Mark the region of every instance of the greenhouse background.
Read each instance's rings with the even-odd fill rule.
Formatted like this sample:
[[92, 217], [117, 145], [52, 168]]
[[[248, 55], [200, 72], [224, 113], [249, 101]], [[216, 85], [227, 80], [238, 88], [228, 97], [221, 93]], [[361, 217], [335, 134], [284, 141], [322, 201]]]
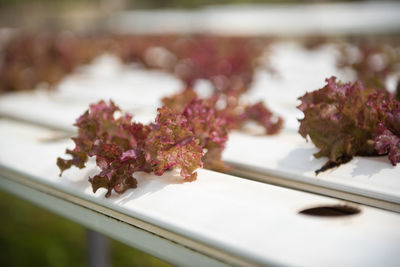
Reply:
[[[30, 33], [45, 32], [66, 32], [98, 34], [110, 33], [115, 34], [207, 34], [247, 36], [260, 36], [268, 38], [301, 39], [305, 36], [312, 36], [311, 43], [324, 42], [325, 33], [331, 38], [353, 35], [359, 35], [369, 40], [388, 39], [399, 40], [400, 27], [400, 17], [395, 16], [399, 8], [398, 2], [364, 1], [304, 1], [289, 0], [285, 1], [271, 0], [221, 0], [217, 1], [207, 0], [115, 0], [61, 0], [57, 1], [45, 0], [30, 1], [26, 0], [0, 0], [0, 46], [3, 42], [2, 35], [6, 36], [12, 31], [22, 31]], [[0, 266], [88, 266], [90, 248], [88, 239], [89, 231], [81, 226], [2, 191], [0, 191]], [[111, 266], [169, 266], [169, 264], [112, 239], [104, 243], [109, 248], [105, 250], [104, 260]], [[366, 17], [377, 24], [371, 25], [358, 22]], [[334, 18], [324, 20], [321, 14]], [[310, 14], [307, 21], [302, 12]], [[288, 46], [289, 53], [295, 48]], [[343, 9], [350, 13], [341, 14]], [[318, 26], [319, 16], [321, 20]]]

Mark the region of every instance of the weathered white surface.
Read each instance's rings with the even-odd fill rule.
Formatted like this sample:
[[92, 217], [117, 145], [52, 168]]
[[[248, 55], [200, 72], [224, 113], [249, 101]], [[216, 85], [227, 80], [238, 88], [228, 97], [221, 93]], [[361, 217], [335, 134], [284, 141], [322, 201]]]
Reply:
[[259, 263], [304, 266], [395, 266], [400, 264], [398, 245], [400, 241], [400, 218], [398, 214], [360, 205], [361, 213], [354, 216], [335, 218], [316, 218], [297, 214], [302, 209], [320, 205], [344, 203], [334, 199], [256, 182], [206, 170], [199, 170], [198, 181], [183, 184], [173, 171], [161, 177], [145, 174], [138, 174], [139, 185], [137, 189], [130, 190], [121, 196], [113, 195], [108, 199], [104, 199], [104, 189], [93, 195], [86, 177], [94, 172], [93, 166], [82, 170], [73, 169], [66, 171], [63, 177], [59, 178], [55, 160], [71, 143], [66, 141], [52, 142], [42, 142], [54, 134], [53, 131], [0, 119], [0, 164], [22, 173], [31, 179], [147, 222], [216, 248]]

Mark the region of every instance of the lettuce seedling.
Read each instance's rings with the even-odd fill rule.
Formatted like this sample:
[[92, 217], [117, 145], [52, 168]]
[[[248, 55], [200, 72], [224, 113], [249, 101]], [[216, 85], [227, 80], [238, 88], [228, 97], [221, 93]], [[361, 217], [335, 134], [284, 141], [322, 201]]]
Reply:
[[336, 82], [336, 77], [332, 77], [326, 80], [327, 84], [322, 88], [313, 92], [307, 93], [298, 99], [302, 101], [298, 107], [304, 114], [304, 118], [299, 120], [300, 124], [299, 133], [305, 138], [309, 137], [319, 150], [314, 156], [318, 158], [327, 156], [328, 160], [316, 173], [318, 173], [350, 161], [355, 156], [371, 156], [388, 154], [393, 166], [400, 161], [400, 112], [399, 103], [389, 92], [378, 89], [365, 88], [361, 82], [349, 83]]
[[121, 111], [112, 101], [108, 103], [101, 101], [93, 105], [82, 115], [78, 118], [75, 124], [78, 129], [78, 135], [72, 139], [76, 147], [72, 150], [67, 149], [65, 153], [71, 155], [71, 159], [58, 158], [57, 163], [61, 173], [72, 166], [84, 168], [89, 157], [95, 157], [97, 166], [101, 169], [100, 173], [88, 179], [95, 193], [99, 188], [107, 189], [106, 197], [110, 196], [113, 190], [121, 194], [130, 188], [134, 188], [138, 185], [133, 173], [140, 171], [162, 175], [167, 169], [178, 168], [182, 177], [187, 181], [194, 181], [197, 176], [196, 169], [202, 166], [203, 148], [193, 132], [187, 118], [175, 110], [165, 107], [159, 108], [155, 122], [148, 125], [132, 122], [132, 116], [128, 114], [122, 114], [119, 118], [116, 113]]

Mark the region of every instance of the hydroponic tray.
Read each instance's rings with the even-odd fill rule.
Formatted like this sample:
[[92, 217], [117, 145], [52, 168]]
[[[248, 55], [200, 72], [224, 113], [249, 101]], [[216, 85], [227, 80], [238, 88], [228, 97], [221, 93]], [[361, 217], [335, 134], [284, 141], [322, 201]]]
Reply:
[[[83, 170], [73, 169], [66, 171], [62, 178], [58, 176], [59, 171], [55, 163], [56, 157], [62, 155], [65, 148], [73, 144], [69, 141], [63, 140], [53, 141], [55, 131], [44, 128], [2, 119], [0, 119], [0, 187], [17, 195], [21, 186], [30, 187], [37, 190], [29, 194], [43, 193], [55, 197], [53, 201], [43, 202], [42, 206], [52, 205], [60, 199], [64, 199], [84, 207], [92, 207], [120, 221], [127, 220], [134, 226], [144, 228], [164, 240], [171, 239], [175, 243], [223, 264], [256, 265], [295, 265], [320, 266], [328, 263], [334, 266], [377, 266], [383, 263], [388, 266], [397, 266], [400, 262], [400, 256], [397, 248], [400, 241], [400, 215], [392, 212], [280, 187], [201, 169], [197, 181], [184, 183], [174, 172], [167, 173], [161, 177], [143, 173], [138, 175], [138, 188], [126, 192], [122, 195], [113, 194], [109, 199], [104, 197], [105, 191], [101, 189], [94, 195], [86, 178], [96, 170], [92, 164]], [[323, 205], [346, 205], [359, 210], [358, 214], [340, 217], [314, 217], [298, 213], [304, 209]], [[182, 255], [166, 255], [174, 251], [165, 246], [157, 255], [173, 261], [173, 256], [178, 258]], [[193, 258], [179, 259], [180, 264], [196, 264]], [[136, 227], [123, 226], [126, 235], [131, 236], [130, 232]], [[94, 219], [91, 224], [99, 229], [100, 221]], [[78, 215], [82, 218], [90, 215], [82, 210]], [[118, 228], [103, 229], [112, 235], [112, 229], [118, 232]], [[216, 262], [208, 262], [204, 265], [212, 265]], [[31, 195], [24, 195], [28, 200]]]
[[[258, 71], [248, 100], [264, 99], [271, 108], [279, 113], [287, 120], [282, 133], [274, 136], [263, 136], [252, 133], [234, 132], [230, 134], [223, 158], [233, 166], [232, 173], [240, 176], [336, 197], [395, 211], [400, 211], [400, 168], [391, 166], [386, 157], [356, 157], [350, 162], [339, 167], [316, 176], [313, 172], [322, 166], [326, 159], [315, 159], [312, 155], [317, 150], [297, 133], [297, 118], [302, 114], [296, 109], [297, 97], [307, 91], [323, 86], [325, 77], [330, 74], [345, 75], [335, 68], [335, 47], [327, 45], [312, 51], [306, 50], [296, 43], [280, 43], [273, 45], [270, 59], [280, 75]], [[65, 79], [55, 91], [38, 90], [31, 92], [17, 93], [0, 96], [0, 114], [6, 116], [66, 131], [71, 133], [75, 131], [73, 124], [76, 118], [86, 110], [89, 104], [105, 98], [112, 98], [123, 110], [134, 113], [134, 120], [145, 122], [153, 121], [161, 98], [179, 90], [180, 84], [175, 78], [162, 72], [123, 67], [116, 59], [109, 55], [100, 58], [91, 65]]]

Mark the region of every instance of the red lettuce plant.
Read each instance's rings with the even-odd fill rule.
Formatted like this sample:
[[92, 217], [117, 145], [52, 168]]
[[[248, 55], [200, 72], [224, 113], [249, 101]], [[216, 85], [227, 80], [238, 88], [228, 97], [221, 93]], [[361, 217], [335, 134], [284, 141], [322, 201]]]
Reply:
[[[355, 73], [358, 79], [362, 81], [366, 87], [372, 87], [386, 89], [386, 81], [389, 76], [395, 74], [399, 79], [398, 75], [400, 68], [399, 62], [400, 58], [400, 48], [398, 40], [394, 39], [374, 41], [361, 39], [354, 42], [359, 52], [356, 57], [354, 55], [354, 51], [344, 48], [342, 48], [341, 54], [338, 60], [339, 67], [344, 68], [346, 67], [352, 69]], [[396, 84], [400, 85], [399, 80]]]
[[75, 124], [78, 128], [78, 136], [73, 138], [75, 149], [65, 151], [73, 158], [69, 159], [58, 158], [57, 163], [61, 173], [72, 166], [83, 168], [89, 157], [95, 157], [97, 166], [101, 169], [100, 173], [89, 178], [95, 193], [99, 188], [107, 188], [106, 198], [110, 196], [113, 190], [118, 193], [123, 193], [128, 189], [137, 187], [137, 181], [132, 174], [139, 171], [161, 175], [170, 168], [178, 168], [182, 177], [189, 181], [195, 180], [197, 175], [195, 170], [202, 166], [203, 147], [199, 143], [186, 117], [175, 110], [164, 107], [158, 109], [158, 114], [155, 122], [148, 125], [144, 125], [140, 123], [131, 122], [132, 118], [128, 113], [117, 118], [117, 112], [121, 111], [111, 100], [109, 104], [101, 101], [93, 105], [82, 115], [78, 118]]
[[58, 34], [42, 33], [33, 35], [29, 34], [18, 34], [12, 37], [6, 42], [0, 46], [0, 53], [2, 57], [0, 61], [0, 93], [5, 92], [19, 90], [31, 90], [41, 83], [46, 83], [50, 86], [57, 84], [64, 76], [72, 72], [78, 66], [89, 62], [95, 57], [104, 51], [107, 41], [101, 38], [87, 37], [80, 37], [69, 34]]
[[[283, 125], [283, 119], [275, 114], [262, 102], [247, 105], [240, 102], [240, 92], [231, 90], [224, 93], [213, 94], [210, 98], [203, 99], [203, 103], [207, 103], [208, 106], [213, 107], [219, 117], [224, 119], [226, 127], [230, 130], [235, 129], [240, 129], [247, 121], [254, 121], [265, 129], [265, 133], [269, 135], [276, 134], [280, 131]], [[164, 97], [162, 100], [163, 105], [182, 112], [188, 104], [198, 98], [197, 94], [192, 88], [187, 88], [182, 91], [174, 95], [168, 97]], [[218, 107], [218, 103], [222, 105], [224, 107]]]
[[400, 112], [399, 103], [388, 91], [373, 89], [366, 89], [361, 82], [349, 83], [336, 82], [336, 78], [332, 77], [327, 80], [327, 85], [316, 91], [306, 94], [299, 98], [302, 102], [298, 107], [304, 114], [304, 118], [300, 120], [299, 133], [305, 138], [309, 137], [314, 144], [319, 148], [319, 152], [313, 155], [317, 158], [328, 157], [328, 161], [315, 173], [317, 173], [350, 161], [353, 156], [370, 156], [389, 153], [389, 158], [394, 166], [400, 161]]
[[199, 36], [178, 40], [175, 46], [170, 48], [177, 57], [178, 60], [174, 70], [175, 74], [185, 83], [186, 87], [192, 87], [197, 79], [208, 79], [217, 91], [235, 90], [246, 91], [253, 78], [257, 58], [262, 54], [265, 41], [262, 45], [253, 38], [226, 38], [206, 36]]
[[[51, 86], [57, 84], [64, 76], [73, 71], [80, 65], [88, 63], [97, 56], [106, 52], [114, 54], [126, 63], [139, 62], [145, 67], [163, 69], [175, 74], [188, 84], [192, 84], [196, 79], [209, 79], [220, 88], [235, 85], [240, 87], [251, 80], [254, 60], [261, 50], [259, 45], [255, 45], [253, 38], [206, 37], [187, 37], [175, 35], [160, 35], [156, 36], [146, 35], [83, 35], [79, 36], [69, 33], [41, 33], [31, 34], [22, 33], [10, 36], [0, 47], [0, 53], [2, 57], [0, 64], [0, 93], [17, 90], [31, 90], [41, 83], [46, 83]], [[152, 53], [150, 48], [161, 48], [165, 51], [164, 58], [157, 53]]]
[[240, 116], [240, 125], [248, 121], [254, 121], [264, 128], [266, 134], [270, 135], [277, 134], [281, 130], [283, 122], [282, 118], [276, 115], [266, 107], [264, 103], [261, 101], [255, 104], [246, 106], [243, 113]]
[[240, 128], [248, 121], [254, 121], [264, 127], [266, 134], [275, 134], [282, 128], [283, 119], [275, 115], [261, 102], [251, 105], [241, 103], [241, 97], [250, 87], [257, 64], [257, 59], [261, 54], [268, 42], [258, 42], [254, 39], [244, 38], [219, 38], [213, 37], [199, 36], [194, 38], [182, 39], [171, 49], [178, 58], [175, 68], [175, 74], [184, 82], [185, 87], [181, 92], [171, 96], [163, 98], [163, 105], [182, 111], [192, 100], [199, 98], [193, 88], [195, 82], [200, 79], [206, 79], [210, 81], [214, 90], [213, 94], [205, 101], [217, 111], [219, 117], [224, 119], [229, 129], [236, 129]]

